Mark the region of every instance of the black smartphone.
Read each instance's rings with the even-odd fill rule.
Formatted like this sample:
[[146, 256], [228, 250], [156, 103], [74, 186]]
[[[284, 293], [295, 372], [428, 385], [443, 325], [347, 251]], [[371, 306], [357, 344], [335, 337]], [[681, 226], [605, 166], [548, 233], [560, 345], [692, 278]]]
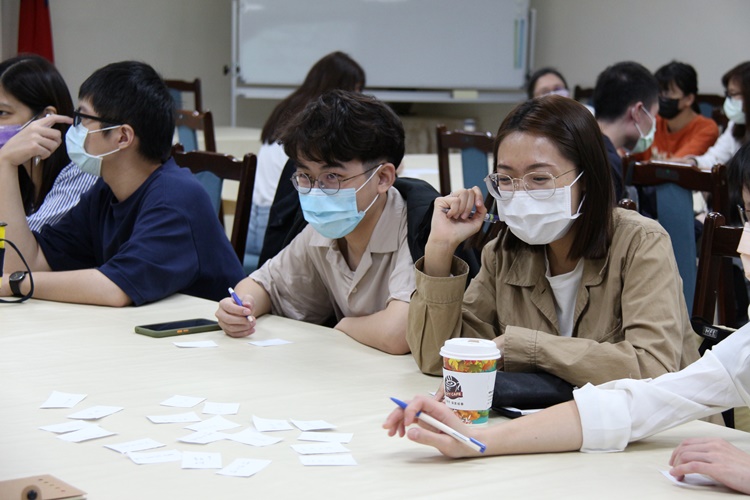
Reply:
[[157, 338], [197, 333], [221, 329], [217, 321], [200, 318], [196, 318], [146, 325], [135, 326], [135, 332], [141, 334]]

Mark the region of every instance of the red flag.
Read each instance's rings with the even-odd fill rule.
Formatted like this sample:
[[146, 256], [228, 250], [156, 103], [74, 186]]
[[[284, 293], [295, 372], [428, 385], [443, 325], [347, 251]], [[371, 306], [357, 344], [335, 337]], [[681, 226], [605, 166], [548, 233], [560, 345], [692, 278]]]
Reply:
[[50, 62], [54, 62], [52, 35], [50, 20], [48, 0], [20, 0], [20, 6], [18, 48], [18, 53], [34, 53], [47, 58]]

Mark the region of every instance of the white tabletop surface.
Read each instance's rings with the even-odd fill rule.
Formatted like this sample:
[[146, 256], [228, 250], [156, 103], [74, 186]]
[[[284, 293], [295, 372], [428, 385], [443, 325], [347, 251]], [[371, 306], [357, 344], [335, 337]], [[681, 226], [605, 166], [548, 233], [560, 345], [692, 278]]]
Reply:
[[[283, 338], [294, 343], [266, 348], [249, 345], [247, 339], [231, 339], [219, 331], [160, 339], [134, 334], [134, 325], [197, 317], [212, 318], [216, 305], [209, 301], [178, 295], [151, 305], [118, 309], [33, 301], [20, 305], [0, 305], [0, 480], [49, 473], [88, 492], [89, 499], [350, 498], [623, 498], [716, 498], [715, 494], [674, 486], [658, 472], [665, 469], [672, 450], [684, 437], [713, 435], [728, 438], [744, 449], [750, 449], [748, 434], [700, 422], [691, 423], [635, 444], [622, 453], [603, 454], [568, 453], [452, 461], [441, 457], [437, 452], [402, 439], [388, 438], [380, 425], [393, 407], [389, 396], [405, 398], [437, 388], [438, 379], [421, 374], [410, 356], [390, 356], [357, 343], [341, 332], [271, 316], [261, 317], [255, 339]], [[254, 415], [273, 419], [325, 420], [337, 426], [336, 431], [355, 434], [347, 446], [359, 465], [346, 467], [304, 467], [291, 447], [300, 431], [277, 431], [283, 442], [267, 447], [254, 447], [226, 440], [204, 445], [177, 443], [177, 439], [189, 433], [181, 424], [152, 424], [145, 416], [180, 413], [190, 410], [160, 406], [160, 402], [175, 394], [205, 397], [208, 401], [240, 404], [239, 414], [224, 417], [248, 427]], [[225, 466], [238, 457], [273, 460], [267, 468], [250, 478], [223, 477], [214, 470], [182, 470], [178, 462], [141, 466], [102, 445], [129, 441], [149, 437], [181, 451], [220, 452]], [[124, 410], [96, 422], [117, 435], [76, 444], [63, 441], [38, 427], [68, 421], [67, 415], [94, 405], [124, 406]], [[38, 408], [54, 390], [89, 395], [73, 409], [42, 409]], [[200, 349], [179, 349], [172, 341], [214, 340], [219, 347]], [[203, 419], [202, 404], [192, 409]], [[491, 425], [502, 425], [501, 418], [493, 418]]]

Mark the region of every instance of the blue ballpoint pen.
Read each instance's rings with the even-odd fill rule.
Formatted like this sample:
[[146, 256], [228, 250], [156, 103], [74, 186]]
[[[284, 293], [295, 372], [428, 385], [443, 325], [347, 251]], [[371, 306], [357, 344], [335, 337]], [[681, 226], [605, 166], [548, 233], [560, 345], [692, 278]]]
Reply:
[[[500, 221], [499, 217], [496, 215], [488, 213], [487, 212], [483, 218], [483, 222], [495, 223]], [[444, 208], [442, 209], [443, 213], [447, 213], [449, 210], [448, 208]], [[477, 212], [472, 212], [472, 213], [469, 218], [473, 217], [473, 215]]]
[[[452, 437], [463, 444], [480, 453], [484, 453], [486, 449], [486, 445], [475, 439], [466, 436], [421, 411], [417, 413], [417, 418], [430, 425], [438, 429], [444, 433]], [[392, 397], [390, 399], [404, 410], [407, 406], [406, 403], [396, 398]]]

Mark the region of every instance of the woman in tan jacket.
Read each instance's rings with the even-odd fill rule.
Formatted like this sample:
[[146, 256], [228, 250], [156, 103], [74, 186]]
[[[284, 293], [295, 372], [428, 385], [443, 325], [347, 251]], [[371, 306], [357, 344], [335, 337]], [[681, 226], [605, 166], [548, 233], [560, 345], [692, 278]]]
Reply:
[[596, 384], [619, 378], [647, 378], [678, 370], [698, 359], [697, 335], [692, 331], [669, 236], [659, 224], [632, 211], [614, 208], [612, 180], [603, 141], [595, 119], [587, 109], [573, 100], [553, 95], [527, 101], [514, 109], [501, 125], [496, 137], [497, 169], [485, 181], [497, 202], [499, 217], [504, 223], [497, 239], [483, 246], [482, 268], [466, 290], [467, 265], [452, 255], [459, 244], [479, 231], [486, 211], [479, 188], [462, 190], [436, 200], [431, 230], [424, 257], [416, 263], [417, 288], [410, 303], [407, 341], [422, 372], [438, 375], [441, 371], [440, 348], [449, 337], [475, 337], [495, 340], [502, 352], [500, 367], [506, 371], [551, 373], [579, 387], [589, 382]]

